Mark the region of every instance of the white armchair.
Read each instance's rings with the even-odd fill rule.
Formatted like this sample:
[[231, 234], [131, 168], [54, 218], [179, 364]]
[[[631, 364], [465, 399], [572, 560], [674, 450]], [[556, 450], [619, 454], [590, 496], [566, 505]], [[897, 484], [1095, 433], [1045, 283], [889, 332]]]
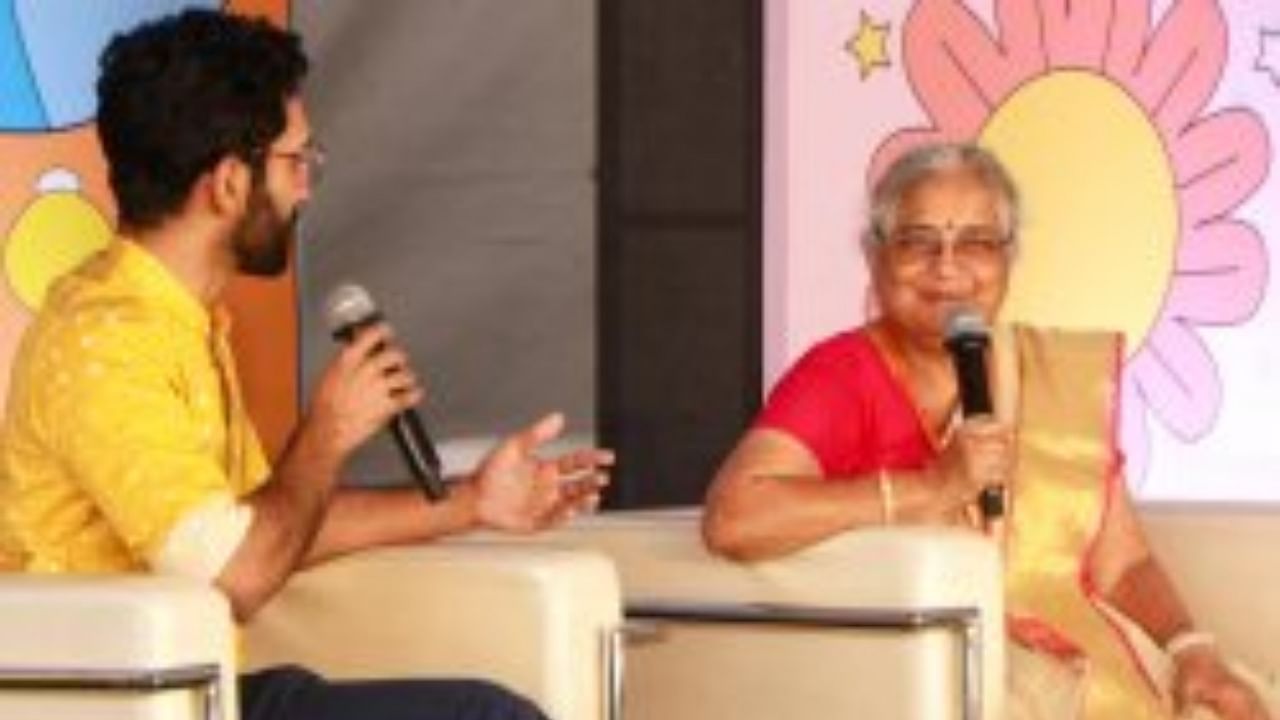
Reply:
[[225, 598], [204, 585], [180, 579], [143, 576], [34, 576], [0, 573], [0, 718], [27, 718], [160, 720], [173, 718], [234, 719], [236, 715], [235, 655], [233, 625]]
[[552, 541], [603, 552], [614, 560], [621, 576], [630, 633], [626, 656], [625, 703], [627, 720], [703, 718], [850, 717], [901, 718], [1002, 718], [1005, 655], [1001, 565], [995, 546], [976, 534], [946, 529], [890, 528], [848, 533], [780, 561], [743, 565], [712, 556], [702, 546], [697, 509], [609, 513], [582, 521], [553, 535]]
[[[412, 676], [480, 677], [496, 681], [531, 698], [556, 720], [598, 720], [606, 715], [608, 673], [606, 641], [621, 622], [618, 583], [611, 563], [597, 553], [490, 541], [385, 549], [336, 561], [299, 574], [243, 632], [250, 667], [291, 661], [335, 677]], [[117, 720], [237, 719], [235, 631], [224, 598], [207, 586], [179, 579], [144, 576], [112, 577], [44, 577], [0, 573], [0, 717]]]
[[328, 563], [297, 575], [247, 629], [246, 637], [251, 665], [299, 662], [332, 678], [427, 676], [477, 677], [494, 680], [538, 703], [545, 713], [557, 720], [598, 720], [605, 717], [609, 677], [607, 640], [619, 625], [621, 602], [617, 577], [611, 563], [599, 553], [504, 540], [454, 540], [426, 546], [384, 549]]
[[[633, 635], [627, 649], [626, 720], [732, 717], [738, 720], [794, 716], [904, 718], [1003, 717], [1005, 654], [1000, 559], [993, 545], [971, 534], [923, 527], [853, 531], [780, 561], [741, 566], [712, 556], [702, 547], [698, 509], [689, 509], [614, 513], [594, 517], [558, 532], [553, 541], [602, 551], [617, 563]], [[1275, 507], [1172, 507], [1141, 507], [1142, 520], [1152, 543], [1201, 626], [1217, 633], [1228, 656], [1241, 659], [1256, 687], [1280, 718], [1280, 653], [1274, 640], [1280, 627], [1280, 572], [1275, 572], [1274, 548], [1280, 545], [1280, 514]], [[973, 688], [961, 679], [972, 669], [980, 670], [981, 708], [972, 707]], [[1165, 659], [1152, 647], [1142, 656], [1158, 677]], [[981, 657], [977, 663], [967, 662], [962, 648]], [[981, 643], [965, 639], [977, 627]]]

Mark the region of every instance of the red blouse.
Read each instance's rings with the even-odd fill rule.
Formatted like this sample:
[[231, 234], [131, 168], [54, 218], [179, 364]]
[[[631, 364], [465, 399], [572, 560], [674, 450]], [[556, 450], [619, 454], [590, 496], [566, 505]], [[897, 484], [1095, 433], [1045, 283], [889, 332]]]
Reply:
[[835, 335], [812, 347], [776, 384], [753, 426], [786, 432], [807, 447], [821, 464], [825, 477], [846, 478], [883, 469], [920, 469], [937, 455], [921, 425], [917, 410], [864, 328]]

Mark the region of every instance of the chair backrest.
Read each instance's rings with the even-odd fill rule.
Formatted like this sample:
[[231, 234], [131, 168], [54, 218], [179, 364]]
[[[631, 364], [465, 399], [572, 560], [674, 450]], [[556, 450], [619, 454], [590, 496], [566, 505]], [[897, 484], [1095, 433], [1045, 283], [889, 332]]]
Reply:
[[981, 702], [981, 718], [998, 718], [1002, 714], [1004, 669], [1003, 604], [999, 556], [992, 544], [977, 535], [948, 529], [890, 528], [849, 533], [782, 560], [743, 566], [708, 554], [701, 541], [697, 509], [608, 513], [578, 523], [555, 534], [550, 541], [600, 550], [617, 563], [631, 626], [638, 628], [626, 650], [625, 703], [627, 720], [729, 717], [740, 719], [788, 717], [966, 718], [965, 647], [972, 651], [980, 688], [968, 688]]
[[112, 720], [180, 720], [186, 718], [219, 718], [233, 720], [237, 717], [233, 623], [224, 597], [205, 584], [182, 579], [145, 576], [42, 576], [0, 573], [0, 717]]
[[600, 553], [482, 538], [445, 541], [425, 546], [381, 549], [334, 561], [298, 574], [245, 630], [250, 663], [255, 666], [297, 662], [335, 678], [439, 676], [485, 678], [499, 683], [537, 702], [549, 716], [562, 720], [601, 720], [607, 700], [604, 638], [620, 624], [620, 594], [614, 566]]

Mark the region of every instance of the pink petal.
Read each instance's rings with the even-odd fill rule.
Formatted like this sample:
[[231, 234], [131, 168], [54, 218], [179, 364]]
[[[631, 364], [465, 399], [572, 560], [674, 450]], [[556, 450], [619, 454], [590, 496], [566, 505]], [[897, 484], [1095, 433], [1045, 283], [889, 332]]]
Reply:
[[1122, 382], [1120, 442], [1124, 456], [1124, 470], [1130, 489], [1136, 492], [1141, 489], [1146, 480], [1150, 451], [1150, 438], [1147, 423], [1148, 402], [1142, 395], [1134, 378], [1134, 371], [1131, 366], [1125, 370]]
[[1180, 190], [1184, 233], [1208, 219], [1220, 217], [1235, 209], [1261, 186], [1267, 175], [1271, 157], [1266, 129], [1256, 113], [1243, 109], [1231, 109], [1204, 118], [1189, 127], [1171, 143], [1171, 160], [1177, 174], [1176, 183]]
[[1143, 57], [1138, 74], [1129, 85], [1140, 101], [1155, 118], [1167, 137], [1180, 133], [1204, 108], [1222, 75], [1228, 47], [1227, 27], [1217, 0], [1177, 0], [1157, 29]]
[[[995, 10], [996, 26], [998, 30], [998, 44], [1005, 57], [1014, 66], [1023, 69], [1026, 76], [1044, 71], [1048, 67], [1046, 54], [1042, 42], [1044, 35], [1041, 12], [1035, 1], [1021, 0], [997, 0]], [[1019, 81], [1027, 79], [1023, 76]]]
[[1057, 68], [1071, 67], [1089, 69], [1097, 69], [1103, 66], [1108, 46], [1107, 31], [1111, 24], [1114, 0], [1042, 0], [1041, 4], [1044, 21], [1045, 44], [1050, 66]]
[[[1011, 61], [1003, 55], [979, 18], [960, 0], [919, 0], [904, 24], [904, 52], [908, 74], [916, 95], [937, 127], [945, 127], [950, 134], [965, 137], [976, 136], [992, 111], [1022, 79], [1035, 72], [1037, 68]], [[1034, 33], [1037, 27], [1011, 29], [1012, 38]], [[1018, 22], [1023, 22], [1024, 13], [1015, 13]]]
[[1105, 69], [1106, 74], [1126, 86], [1131, 85], [1137, 74], [1142, 58], [1151, 24], [1151, 3], [1131, 0], [1117, 0], [1114, 8], [1115, 14], [1110, 30], [1110, 35], [1106, 52]]
[[1157, 417], [1184, 442], [1194, 441], [1204, 435], [1215, 423], [1221, 399], [1221, 385], [1213, 359], [1197, 334], [1178, 321], [1162, 320], [1157, 322], [1147, 337], [1143, 349], [1130, 362], [1140, 391]]
[[1261, 303], [1267, 286], [1268, 256], [1258, 230], [1246, 223], [1221, 221], [1194, 230], [1183, 239], [1179, 247], [1175, 273], [1163, 312], [1166, 318], [1185, 320], [1198, 324], [1239, 324], [1251, 317]]

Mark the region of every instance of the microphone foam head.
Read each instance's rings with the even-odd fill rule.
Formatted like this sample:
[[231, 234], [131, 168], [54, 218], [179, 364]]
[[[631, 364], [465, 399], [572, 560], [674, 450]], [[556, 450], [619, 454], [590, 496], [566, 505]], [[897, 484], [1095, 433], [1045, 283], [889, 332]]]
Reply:
[[979, 338], [984, 339], [988, 337], [988, 329], [982, 315], [972, 307], [964, 306], [959, 306], [950, 310], [947, 315], [944, 332], [945, 339], [949, 342], [954, 340]]
[[325, 316], [329, 329], [335, 332], [361, 324], [378, 314], [377, 307], [369, 293], [361, 285], [351, 284], [344, 284], [335, 288], [328, 296], [325, 304], [326, 310]]

